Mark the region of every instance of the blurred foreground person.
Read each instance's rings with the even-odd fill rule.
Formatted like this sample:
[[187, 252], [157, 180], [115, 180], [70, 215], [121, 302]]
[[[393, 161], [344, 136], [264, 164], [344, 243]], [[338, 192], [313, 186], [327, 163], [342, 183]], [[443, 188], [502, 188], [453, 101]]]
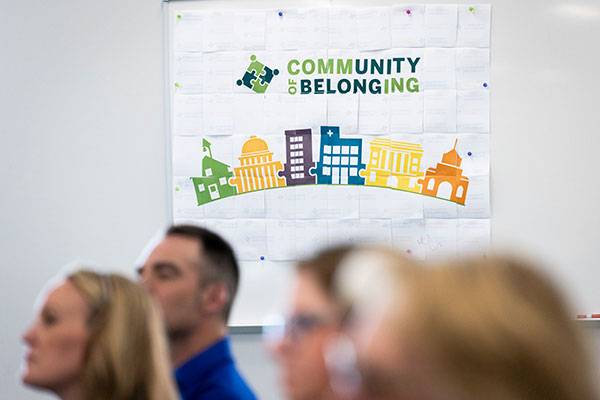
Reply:
[[21, 379], [26, 385], [52, 391], [63, 400], [172, 400], [177, 398], [169, 366], [167, 346], [160, 314], [148, 293], [134, 282], [115, 274], [105, 275], [81, 270], [69, 276], [49, 293], [36, 320], [23, 336], [29, 350], [26, 357], [27, 367]]
[[333, 276], [340, 262], [351, 249], [350, 247], [337, 247], [324, 250], [311, 259], [299, 262], [297, 266], [291, 314], [286, 323], [284, 335], [280, 339], [275, 348], [281, 367], [282, 378], [287, 398], [294, 400], [317, 400], [334, 399], [334, 394], [329, 385], [329, 378], [323, 355], [324, 348], [329, 338], [339, 330], [342, 316], [340, 308], [332, 293]]
[[408, 271], [381, 271], [393, 284], [381, 289], [367, 283], [361, 294], [352, 289], [353, 275], [361, 275], [359, 264], [350, 262], [340, 280], [342, 292], [353, 297], [356, 303], [345, 340], [342, 336], [330, 350], [332, 374], [355, 390], [340, 397], [358, 399], [462, 400], [545, 400], [549, 399], [572, 400], [591, 400], [597, 398], [590, 367], [580, 335], [559, 292], [545, 277], [521, 262], [507, 259], [490, 259], [458, 262], [441, 266]]
[[[298, 263], [292, 305], [291, 315], [286, 322], [284, 335], [276, 348], [277, 355], [280, 361], [283, 381], [287, 397], [292, 400], [327, 400], [336, 398], [336, 393], [332, 385], [325, 359], [330, 343], [340, 332], [342, 320], [348, 310], [348, 304], [336, 296], [333, 288], [335, 275], [344, 259], [363, 250], [347, 246], [342, 246], [324, 250], [312, 258]], [[397, 261], [398, 255], [386, 249], [371, 249], [370, 254], [375, 259]]]

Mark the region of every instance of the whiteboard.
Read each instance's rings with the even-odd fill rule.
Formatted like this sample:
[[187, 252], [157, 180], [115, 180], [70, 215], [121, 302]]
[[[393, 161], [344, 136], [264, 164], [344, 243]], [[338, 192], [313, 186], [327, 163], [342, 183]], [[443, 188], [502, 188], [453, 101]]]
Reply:
[[[492, 2], [491, 123], [491, 173], [492, 245], [495, 250], [524, 254], [537, 260], [569, 293], [577, 311], [586, 312], [600, 307], [600, 291], [596, 290], [594, 282], [600, 274], [594, 248], [596, 236], [593, 229], [600, 219], [594, 205], [600, 196], [591, 164], [600, 139], [593, 133], [595, 115], [593, 111], [594, 95], [600, 84], [593, 71], [600, 61], [595, 52], [586, 50], [592, 48], [600, 12], [599, 6], [592, 1], [571, 3], [557, 1], [548, 3]], [[194, 9], [259, 8], [364, 5], [361, 1], [260, 1], [250, 2], [228, 1], [208, 1], [170, 2], [169, 7], [169, 22], [179, 11]], [[396, 1], [369, 1], [369, 6], [400, 4]], [[451, 1], [425, 1], [424, 4], [456, 3]]]
[[288, 281], [296, 260], [312, 255], [317, 249], [342, 243], [372, 243], [389, 246], [422, 261], [458, 255], [484, 255], [489, 249], [489, 111], [490, 5], [413, 5], [399, 4], [395, 7], [337, 7], [238, 9], [178, 10], [170, 20], [169, 81], [171, 114], [174, 223], [195, 223], [223, 235], [235, 248], [242, 275], [240, 290], [229, 324], [235, 325], [260, 324], [269, 313], [277, 312], [286, 299]]

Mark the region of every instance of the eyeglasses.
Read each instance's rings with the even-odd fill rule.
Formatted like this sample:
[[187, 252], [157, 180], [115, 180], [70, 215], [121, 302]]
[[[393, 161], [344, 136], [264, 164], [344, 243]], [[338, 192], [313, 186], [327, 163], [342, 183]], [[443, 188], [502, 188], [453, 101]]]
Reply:
[[337, 324], [338, 319], [331, 316], [305, 312], [307, 313], [297, 313], [287, 318], [287, 319], [280, 315], [270, 316], [263, 326], [263, 337], [267, 344], [275, 345], [281, 342], [284, 338], [288, 338], [293, 342], [297, 342], [307, 335], [319, 328]]

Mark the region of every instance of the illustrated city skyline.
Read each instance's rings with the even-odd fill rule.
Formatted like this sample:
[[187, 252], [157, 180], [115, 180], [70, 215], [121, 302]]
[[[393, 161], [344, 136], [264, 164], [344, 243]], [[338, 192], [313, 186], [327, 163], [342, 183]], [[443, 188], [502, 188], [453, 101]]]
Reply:
[[462, 175], [462, 159], [456, 150], [457, 138], [453, 148], [442, 155], [442, 161], [422, 172], [421, 165], [423, 149], [420, 144], [376, 138], [370, 141], [368, 162], [363, 164], [363, 138], [341, 137], [339, 126], [321, 126], [318, 160], [313, 160], [313, 137], [311, 129], [285, 130], [285, 163], [275, 159], [265, 140], [253, 135], [243, 144], [237, 166], [233, 168], [213, 157], [211, 143], [203, 138], [202, 177], [189, 177], [193, 182], [198, 206], [226, 198], [254, 191], [303, 185], [355, 185], [387, 188], [415, 193], [447, 200], [464, 206], [470, 179]]

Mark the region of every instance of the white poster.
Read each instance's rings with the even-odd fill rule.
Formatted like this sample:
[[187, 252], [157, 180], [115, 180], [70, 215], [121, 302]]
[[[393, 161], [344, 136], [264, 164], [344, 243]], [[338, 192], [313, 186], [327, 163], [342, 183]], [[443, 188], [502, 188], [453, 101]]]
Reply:
[[232, 242], [242, 266], [242, 286], [230, 322], [234, 325], [259, 325], [266, 314], [276, 311], [295, 260], [337, 243], [384, 243], [418, 260], [457, 254], [486, 254], [490, 238], [489, 170], [490, 98], [490, 5], [398, 5], [390, 7], [185, 11], [174, 14], [171, 55], [173, 210], [174, 222], [192, 222], [216, 231]]

